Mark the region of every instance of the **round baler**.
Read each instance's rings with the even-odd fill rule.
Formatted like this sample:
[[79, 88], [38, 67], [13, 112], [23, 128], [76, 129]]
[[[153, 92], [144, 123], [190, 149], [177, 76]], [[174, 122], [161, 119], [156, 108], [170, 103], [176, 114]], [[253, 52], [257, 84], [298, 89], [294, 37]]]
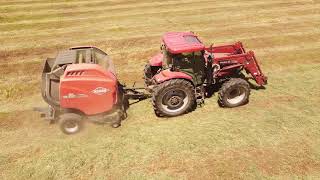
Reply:
[[62, 131], [67, 134], [73, 134], [79, 132], [83, 126], [83, 121], [88, 120], [98, 123], [111, 123], [112, 127], [119, 127], [122, 120], [126, 118], [126, 111], [129, 105], [128, 99], [125, 95], [125, 89], [117, 80], [112, 62], [108, 55], [99, 49], [94, 47], [79, 47], [77, 48], [72, 48], [66, 51], [59, 52], [56, 58], [48, 58], [45, 63], [42, 76], [42, 94], [43, 98], [49, 105], [49, 109], [44, 111], [46, 118], [54, 122], [58, 121]]

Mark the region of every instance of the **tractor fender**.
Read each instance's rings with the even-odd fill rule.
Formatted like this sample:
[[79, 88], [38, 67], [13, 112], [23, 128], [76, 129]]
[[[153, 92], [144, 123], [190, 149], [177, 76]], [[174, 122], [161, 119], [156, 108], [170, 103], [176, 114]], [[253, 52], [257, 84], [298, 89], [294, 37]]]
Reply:
[[162, 53], [158, 53], [158, 54], [152, 57], [149, 61], [150, 66], [162, 66], [163, 53], [162, 55]]
[[174, 72], [169, 70], [171, 69], [168, 69], [164, 70], [154, 76], [153, 78], [157, 84], [173, 79], [184, 79], [189, 81], [192, 82], [192, 77], [186, 74], [187, 73], [179, 72]]

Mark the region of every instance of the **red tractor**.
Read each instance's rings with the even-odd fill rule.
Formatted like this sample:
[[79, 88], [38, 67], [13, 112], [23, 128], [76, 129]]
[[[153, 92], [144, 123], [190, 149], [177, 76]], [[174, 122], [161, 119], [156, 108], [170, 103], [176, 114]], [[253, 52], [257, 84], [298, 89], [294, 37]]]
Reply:
[[211, 95], [214, 89], [219, 89], [219, 98], [218, 102], [221, 107], [235, 107], [246, 104], [249, 100], [250, 91], [249, 78], [245, 76], [244, 72], [252, 77], [260, 87], [267, 84], [267, 78], [262, 72], [255, 57], [254, 52], [250, 51], [246, 52], [241, 42], [230, 45], [206, 47], [193, 32], [169, 32], [163, 36], [161, 48], [162, 52], [153, 57], [145, 67], [144, 74], [145, 83], [152, 92], [152, 101], [155, 113], [159, 116], [177, 116], [188, 112], [194, 109], [197, 105], [204, 103], [204, 98]]
[[[61, 130], [67, 134], [73, 134], [80, 131], [85, 120], [100, 123], [111, 123], [112, 127], [119, 127], [122, 120], [126, 118], [126, 111], [129, 107], [129, 99], [142, 100], [151, 97], [156, 115], [161, 116], [177, 116], [189, 112], [199, 104], [203, 104], [205, 96], [210, 96], [214, 89], [219, 88], [219, 105], [226, 107], [234, 107], [242, 105], [248, 102], [250, 91], [248, 79], [243, 72], [251, 75], [258, 85], [262, 86], [267, 83], [267, 79], [261, 72], [253, 52], [246, 53], [241, 43], [231, 45], [212, 47], [205, 47], [197, 37], [192, 32], [170, 32], [163, 36], [162, 52], [151, 59], [145, 70], [145, 78], [146, 88], [127, 88], [118, 82], [111, 59], [106, 53], [95, 47], [82, 47], [72, 48], [66, 51], [59, 52], [56, 58], [48, 58], [45, 63], [42, 75], [42, 97], [49, 104], [49, 108], [42, 109], [37, 108], [51, 123], [59, 122]], [[139, 89], [147, 89], [152, 94], [139, 91]]]

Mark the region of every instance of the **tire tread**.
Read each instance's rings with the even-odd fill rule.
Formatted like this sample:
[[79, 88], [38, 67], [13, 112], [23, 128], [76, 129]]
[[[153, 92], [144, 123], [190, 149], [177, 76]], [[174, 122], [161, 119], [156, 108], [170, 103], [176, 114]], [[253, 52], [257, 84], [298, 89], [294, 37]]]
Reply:
[[[248, 92], [248, 99], [245, 101], [248, 101], [250, 93], [250, 87], [249, 83], [245, 80], [241, 78], [231, 78], [231, 79], [227, 81], [224, 83], [219, 91], [218, 96], [218, 104], [222, 107], [230, 107], [224, 102], [223, 98], [226, 94], [228, 89], [234, 86], [239, 85], [245, 86], [249, 91]], [[242, 105], [248, 102], [243, 102], [243, 103], [239, 105]]]
[[[172, 116], [161, 111], [158, 107], [157, 102], [157, 98], [160, 94], [162, 90], [167, 88], [171, 86], [177, 85], [182, 86], [187, 88], [185, 89], [190, 89], [192, 92], [192, 94], [194, 90], [194, 86], [188, 81], [183, 79], [171, 79], [173, 80], [166, 81], [160, 84], [156, 87], [155, 86], [154, 91], [152, 97], [152, 103], [154, 110], [155, 114], [159, 117], [170, 116]], [[194, 107], [193, 105], [195, 101], [195, 99], [194, 95], [192, 95], [190, 101], [191, 102], [189, 107], [187, 108], [183, 114], [190, 112], [193, 108]]]

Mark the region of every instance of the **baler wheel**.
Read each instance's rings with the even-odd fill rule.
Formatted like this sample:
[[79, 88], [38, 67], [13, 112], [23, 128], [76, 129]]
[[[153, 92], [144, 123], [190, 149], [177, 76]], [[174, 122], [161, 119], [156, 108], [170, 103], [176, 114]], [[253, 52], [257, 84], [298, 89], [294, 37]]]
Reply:
[[246, 80], [239, 78], [231, 78], [230, 80], [222, 84], [222, 86], [219, 92], [219, 98], [218, 102], [221, 107], [226, 107], [231, 108], [240, 106], [245, 104], [249, 102], [250, 88], [249, 84]]
[[167, 81], [166, 81], [156, 87], [155, 87], [152, 98], [152, 103], [154, 108], [155, 114], [159, 117], [168, 116], [166, 117], [171, 117], [181, 115], [191, 111], [193, 108], [195, 103], [194, 86], [189, 82], [185, 80], [181, 79], [175, 79]]
[[77, 114], [73, 113], [68, 113], [61, 115], [59, 121], [59, 125], [62, 132], [69, 135], [70, 134], [75, 134], [82, 130], [83, 126], [83, 121], [81, 116]]

